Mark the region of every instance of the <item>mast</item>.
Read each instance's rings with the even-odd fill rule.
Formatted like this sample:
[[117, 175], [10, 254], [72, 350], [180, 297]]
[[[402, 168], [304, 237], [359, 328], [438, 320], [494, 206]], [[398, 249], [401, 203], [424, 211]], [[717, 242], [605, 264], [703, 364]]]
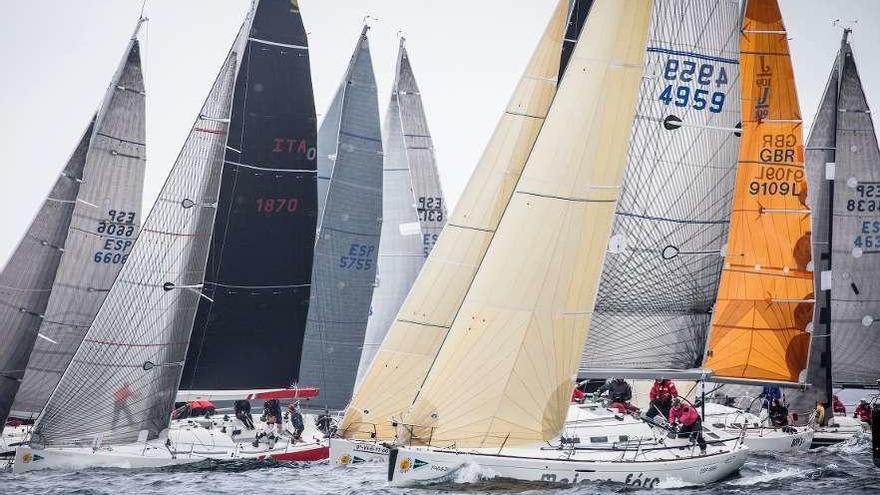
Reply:
[[834, 206], [835, 184], [835, 173], [837, 150], [837, 134], [838, 128], [840, 93], [843, 83], [844, 68], [847, 39], [852, 29], [844, 27], [843, 31], [836, 69], [838, 73], [833, 126], [834, 144], [832, 153], [835, 161], [830, 164], [826, 164], [826, 179], [828, 183], [828, 205], [830, 216], [827, 227], [827, 234], [829, 247], [827, 256], [828, 270], [828, 290], [824, 291], [827, 311], [826, 322], [827, 356], [825, 374], [826, 400], [827, 414], [833, 414], [832, 332], [832, 294], [833, 286], [832, 282], [833, 272], [832, 256], [833, 258]]

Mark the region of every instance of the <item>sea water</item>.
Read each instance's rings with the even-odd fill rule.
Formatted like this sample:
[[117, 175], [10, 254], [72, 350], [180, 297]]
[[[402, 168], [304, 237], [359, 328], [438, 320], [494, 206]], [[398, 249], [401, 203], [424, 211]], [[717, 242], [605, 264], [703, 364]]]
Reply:
[[[207, 462], [156, 470], [91, 469], [78, 471], [39, 471], [14, 476], [11, 472], [0, 473], [0, 494], [105, 495], [166, 495], [253, 494], [268, 495], [297, 494], [367, 495], [374, 494], [449, 494], [508, 493], [573, 495], [625, 493], [642, 490], [613, 483], [584, 483], [566, 486], [535, 483], [522, 483], [498, 480], [486, 481], [476, 465], [451, 483], [403, 489], [388, 486], [385, 480], [386, 467], [379, 463], [345, 467], [332, 466], [327, 463], [299, 464], [270, 463], [262, 461]], [[859, 435], [842, 444], [791, 454], [752, 453], [740, 473], [720, 482], [700, 487], [674, 485], [659, 489], [656, 493], [731, 494], [819, 493], [823, 494], [880, 493], [880, 469], [872, 465], [869, 435]]]

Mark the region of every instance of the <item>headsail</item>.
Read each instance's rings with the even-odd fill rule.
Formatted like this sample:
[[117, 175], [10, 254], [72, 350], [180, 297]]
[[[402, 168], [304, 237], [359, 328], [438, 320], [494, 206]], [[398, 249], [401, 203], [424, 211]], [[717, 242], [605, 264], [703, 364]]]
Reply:
[[148, 438], [156, 438], [168, 425], [196, 311], [200, 300], [217, 201], [235, 77], [236, 54], [233, 50], [228, 57], [150, 213], [126, 263], [40, 417], [33, 434], [32, 444], [46, 446], [133, 442], [144, 429]]
[[[382, 227], [377, 259], [376, 282], [357, 375], [357, 383], [363, 377], [391, 324], [396, 316], [439, 232], [434, 229], [426, 231], [420, 225], [445, 224], [445, 210], [419, 208], [419, 204], [428, 204], [428, 198], [438, 198], [443, 207], [438, 178], [432, 155], [419, 151], [424, 157], [410, 155], [406, 139], [431, 142], [421, 107], [420, 95], [411, 91], [404, 81], [410, 79], [415, 82], [404, 45], [405, 40], [401, 38], [394, 84], [385, 118], [383, 136], [383, 150]], [[413, 178], [415, 169], [427, 169], [427, 173], [417, 183]], [[431, 193], [414, 194], [417, 186], [429, 186]], [[411, 116], [404, 119], [405, 108], [418, 105], [413, 116], [413, 110], [405, 112]], [[420, 125], [414, 129], [411, 124], [413, 119]], [[417, 204], [416, 197], [421, 198]]]
[[[353, 389], [365, 334], [375, 279], [376, 261], [380, 239], [382, 206], [382, 146], [376, 86], [365, 25], [341, 85], [341, 102], [338, 134], [332, 137], [336, 142], [335, 159], [316, 244], [312, 281], [313, 288], [299, 370], [299, 383], [305, 386], [318, 386], [322, 393], [309, 404], [340, 411], [348, 403]], [[322, 126], [334, 124], [325, 120]]]
[[602, 376], [626, 376], [625, 370], [688, 370], [701, 366], [712, 308], [715, 302], [729, 215], [739, 141], [737, 127], [740, 120], [738, 55], [740, 10], [737, 1], [662, 0], [654, 3], [639, 103], [630, 143], [627, 168], [606, 257], [595, 311], [584, 351], [581, 374], [599, 371]]
[[459, 311], [417, 397], [401, 423], [411, 425], [412, 441], [464, 447], [493, 447], [538, 443], [552, 439], [562, 428], [596, 296], [603, 261], [626, 162], [626, 151], [636, 107], [652, 4], [650, 0], [599, 0], [595, 1], [553, 103], [509, 203], [502, 208], [501, 220]]
[[295, 380], [308, 308], [316, 219], [316, 127], [307, 38], [296, 0], [262, 0], [255, 3], [251, 21], [246, 22], [239, 36], [241, 45], [219, 201], [205, 279], [205, 298], [200, 300], [181, 384], [181, 390], [260, 389], [287, 387]]
[[357, 388], [340, 427], [341, 434], [349, 437], [374, 435], [383, 440], [394, 439], [395, 432], [391, 424], [392, 416], [399, 417], [412, 403], [446, 335], [482, 260], [537, 137], [556, 92], [556, 80], [560, 64], [562, 40], [569, 0], [560, 0], [547, 27], [446, 227], [434, 247], [367, 372]]
[[743, 89], [743, 128], [729, 239], [705, 362], [718, 378], [795, 383], [805, 379], [801, 374], [807, 366], [814, 298], [812, 274], [808, 266], [811, 260], [810, 238], [811, 216], [807, 203], [807, 183], [804, 167], [802, 124], [785, 28], [776, 0], [749, 0], [743, 23], [740, 71]]
[[140, 230], [142, 196], [145, 166], [145, 91], [136, 29], [106, 94], [90, 140], [80, 186], [61, 260], [39, 332], [44, 338], [37, 339], [31, 352], [24, 379], [13, 406], [13, 414], [20, 417], [36, 417], [43, 408], [80, 344], [131, 250]]

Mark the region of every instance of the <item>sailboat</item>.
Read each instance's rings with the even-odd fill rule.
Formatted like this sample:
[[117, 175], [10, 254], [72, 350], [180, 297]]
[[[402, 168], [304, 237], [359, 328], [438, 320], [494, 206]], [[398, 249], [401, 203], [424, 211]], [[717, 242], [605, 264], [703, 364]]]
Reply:
[[[380, 443], [394, 442], [396, 431], [392, 418], [397, 417], [410, 406], [444, 340], [476, 271], [472, 268], [464, 272], [463, 267], [476, 267], [483, 258], [503, 212], [498, 205], [507, 203], [512, 193], [512, 183], [521, 173], [556, 92], [569, 0], [560, 0], [486, 148], [451, 217], [439, 237], [369, 367], [357, 386], [335, 437], [330, 440], [331, 462], [349, 466], [366, 460], [385, 461], [390, 451]], [[445, 288], [438, 292], [435, 287]]]
[[[368, 321], [374, 286], [382, 219], [383, 156], [377, 92], [368, 39], [369, 27], [365, 25], [360, 34], [349, 65], [319, 132], [320, 149], [332, 153], [319, 163], [319, 177], [329, 177], [319, 223], [312, 277], [313, 290], [304, 337], [298, 380], [303, 385], [318, 386], [321, 395], [309, 402], [309, 407], [315, 409], [341, 410], [347, 404], [353, 389]], [[320, 170], [322, 164], [331, 170]]]
[[[676, 14], [701, 21], [726, 12], [731, 5], [700, 5], [660, 1], [599, 1], [594, 2], [547, 117], [464, 301], [412, 405], [401, 416], [397, 446], [389, 455], [388, 479], [393, 484], [409, 484], [450, 478], [465, 466], [477, 465], [487, 476], [568, 483], [591, 480], [633, 483], [637, 473], [647, 473], [651, 487], [674, 479], [689, 483], [705, 483], [720, 479], [742, 467], [748, 449], [740, 445], [713, 445], [699, 455], [688, 441], [675, 440], [659, 448], [595, 449], [569, 445], [562, 434], [575, 374], [592, 315], [606, 251], [616, 208], [623, 199], [622, 181], [631, 177], [626, 153], [641, 153], [645, 144], [637, 139], [639, 126], [653, 126], [655, 133], [672, 132], [678, 125], [700, 122], [693, 112], [722, 113], [727, 88], [714, 88], [719, 97], [700, 87], [718, 83], [709, 76], [699, 78], [682, 63], [673, 71], [668, 60], [695, 57], [693, 53], [655, 43], [666, 24], [680, 24]], [[634, 122], [637, 111], [662, 105], [666, 86], [678, 97], [683, 116]], [[642, 77], [659, 69], [667, 70], [665, 77]], [[681, 30], [684, 40], [701, 30]]]
[[[743, 85], [743, 124], [737, 124], [738, 110], [724, 123], [714, 118], [702, 123], [704, 150], [688, 150], [676, 159], [675, 147], [657, 146], [659, 163], [700, 162], [700, 152], [711, 158], [692, 173], [653, 166], [627, 170], [652, 181], [637, 188], [641, 196], [631, 195], [618, 212], [619, 222], [612, 237], [594, 322], [585, 349], [582, 376], [661, 377], [747, 383], [780, 383], [790, 386], [801, 386], [809, 347], [808, 323], [812, 313], [813, 293], [809, 264], [810, 212], [804, 203], [806, 198], [800, 118], [787, 42], [779, 8], [775, 1], [751, 0], [743, 12], [742, 36], [733, 22], [727, 22], [726, 39], [742, 55], [724, 70], [725, 77]], [[739, 436], [746, 424], [745, 443], [755, 450], [805, 449], [813, 432], [806, 428], [769, 428], [751, 414], [716, 404], [704, 406], [704, 426], [727, 438]], [[703, 195], [697, 203], [666, 187], [679, 181], [701, 189]], [[740, 99], [735, 89], [727, 94], [731, 102]], [[641, 240], [636, 248], [629, 246], [631, 238]], [[739, 163], [730, 158], [739, 152]], [[652, 251], [642, 247], [654, 243]]]
[[838, 54], [831, 71], [806, 147], [807, 172], [813, 186], [809, 195], [810, 205], [816, 213], [813, 242], [816, 286], [820, 289], [813, 325], [814, 352], [810, 364], [811, 387], [800, 397], [805, 408], [819, 401], [826, 403], [828, 424], [818, 426], [813, 446], [826, 445], [844, 440], [853, 434], [863, 431], [864, 426], [856, 419], [830, 415], [833, 388], [862, 388], [877, 387], [880, 370], [880, 339], [873, 329], [880, 311], [880, 305], [877, 301], [877, 243], [874, 227], [877, 222], [877, 202], [873, 193], [876, 181], [880, 181], [880, 153], [871, 115], [849, 40], [850, 29], [845, 29]]
[[[216, 219], [225, 214], [235, 224], [246, 217], [247, 227], [258, 233], [277, 222], [292, 222], [292, 216], [313, 232], [316, 195], [314, 153], [299, 153], [298, 145], [276, 152], [276, 138], [295, 141], [314, 136], [314, 121], [301, 101], [286, 99], [283, 106], [271, 95], [288, 88], [289, 80], [265, 77], [284, 68], [293, 72], [303, 69], [302, 21], [295, 1], [263, 0], [255, 2], [227, 57], [129, 257], [85, 337], [37, 421], [29, 446], [17, 447], [13, 470], [95, 466], [150, 467], [197, 462], [206, 458], [266, 457], [284, 453], [294, 442], [283, 441], [271, 448], [252, 452], [227, 434], [210, 436], [210, 444], [183, 429], [169, 431], [170, 413], [178, 390], [201, 301], [236, 301], [233, 287], [240, 279], [215, 280], [208, 264], [214, 244]], [[231, 175], [239, 180], [234, 193], [246, 201], [231, 202], [223, 180]], [[288, 301], [298, 287], [280, 287], [275, 294]], [[300, 257], [302, 251], [288, 250], [284, 259]], [[301, 247], [308, 253], [303, 263], [310, 263], [311, 242]], [[242, 245], [225, 245], [233, 251]], [[282, 208], [277, 199], [288, 199]], [[250, 77], [238, 77], [245, 70]]]
[[425, 259], [430, 253], [446, 221], [446, 212], [433, 150], [433, 145], [419, 91], [405, 44], [405, 38], [400, 38], [394, 82], [384, 124], [384, 140], [382, 227], [376, 271], [376, 282], [357, 375], [357, 383], [362, 379], [420, 270]]
[[0, 368], [3, 379], [0, 385], [0, 432], [9, 416], [28, 422], [39, 414], [96, 314], [117, 274], [127, 260], [139, 232], [145, 163], [145, 94], [137, 34], [145, 18], [140, 18], [101, 104], [27, 232], [0, 275], [0, 319], [3, 327], [4, 343], [0, 348]]

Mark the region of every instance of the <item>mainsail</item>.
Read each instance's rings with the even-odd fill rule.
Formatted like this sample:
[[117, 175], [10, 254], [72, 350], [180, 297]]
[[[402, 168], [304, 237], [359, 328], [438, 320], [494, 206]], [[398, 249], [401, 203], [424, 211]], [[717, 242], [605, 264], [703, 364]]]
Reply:
[[735, 176], [740, 110], [738, 54], [740, 13], [737, 1], [659, 0], [654, 4], [640, 97], [630, 142], [627, 168], [606, 257], [595, 310], [584, 350], [581, 373], [608, 376], [626, 374], [624, 370], [686, 370], [701, 366], [712, 308], [715, 303]]
[[[838, 81], [834, 131], [835, 135], [832, 172], [833, 176], [833, 205], [831, 209], [831, 286], [830, 329], [832, 378], [834, 386], [875, 386], [880, 374], [880, 262], [880, 154], [873, 122], [846, 31], [838, 57]], [[812, 162], [808, 165], [824, 171], [826, 163]], [[816, 204], [817, 208], [829, 208], [830, 203]]]
[[804, 167], [802, 124], [785, 28], [776, 0], [749, 0], [743, 21], [740, 71], [743, 90], [743, 127], [729, 239], [704, 365], [713, 370], [715, 378], [754, 380], [761, 382], [800, 382], [807, 365], [814, 300], [810, 244], [811, 216], [807, 203], [807, 183]]
[[168, 425], [196, 311], [200, 300], [217, 201], [235, 77], [236, 55], [234, 50], [228, 57], [160, 193], [126, 262], [70, 364], [50, 398], [33, 433], [32, 444], [47, 446], [113, 444], [135, 441], [144, 430], [149, 438], [156, 438]]
[[626, 154], [642, 73], [652, 2], [648, 0], [599, 0], [595, 1], [553, 103], [508, 204], [501, 206], [501, 221], [440, 350], [410, 410], [402, 417], [414, 442], [429, 441], [437, 446], [454, 444], [457, 448], [513, 446], [549, 441], [561, 431], [597, 293], [603, 261], [626, 164]]
[[299, 383], [306, 386], [318, 386], [322, 393], [309, 404], [340, 411], [348, 403], [353, 389], [367, 325], [375, 278], [377, 257], [381, 231], [383, 163], [381, 134], [376, 85], [365, 25], [361, 33], [337, 95], [340, 99], [339, 124], [326, 120], [322, 123], [321, 140], [325, 137], [324, 126], [338, 127], [338, 133], [327, 138], [336, 141], [333, 167], [319, 228], [312, 278], [313, 288], [299, 369]]
[[388, 441], [396, 435], [390, 419], [399, 416], [410, 407], [461, 306], [464, 297], [483, 258], [534, 144], [555, 94], [560, 63], [562, 42], [569, 0], [560, 0], [545, 31], [448, 223], [439, 238], [363, 379], [356, 390], [340, 427], [343, 437], [373, 436]]
[[394, 89], [398, 101], [407, 159], [409, 164], [412, 180], [412, 187], [421, 227], [424, 257], [428, 256], [436, 243], [438, 237], [446, 222], [446, 209], [436, 165], [432, 138], [430, 134], [419, 88], [416, 82], [405, 45], [405, 40], [401, 37], [398, 60], [398, 66]]
[[220, 193], [204, 284], [207, 297], [200, 300], [181, 383], [181, 390], [263, 389], [289, 386], [295, 379], [308, 309], [316, 219], [316, 127], [307, 39], [297, 2], [286, 0], [263, 0], [256, 2], [250, 20], [245, 23], [239, 36], [241, 43]]
[[3, 297], [3, 312], [15, 310], [16, 329], [4, 324], [7, 345], [0, 352], [9, 352], [8, 358], [0, 357], [0, 368], [5, 378], [0, 398], [0, 419], [4, 422], [9, 412], [18, 417], [36, 416], [42, 409], [101, 305], [138, 235], [145, 163], [145, 135], [144, 86], [137, 33], [144, 19], [140, 19], [96, 115], [23, 241], [2, 274], [2, 291], [11, 291], [14, 297]]
[[[393, 87], [384, 123], [383, 162], [382, 225], [376, 272], [376, 282], [357, 375], [358, 383], [366, 372], [387, 331], [398, 312], [439, 232], [433, 228], [436, 223], [445, 223], [440, 187], [433, 156], [413, 145], [409, 146], [409, 140], [431, 141], [421, 107], [420, 94], [409, 89], [415, 82], [404, 41], [401, 37]], [[419, 204], [427, 204], [427, 198], [438, 198], [441, 210], [420, 208]], [[416, 186], [427, 186], [431, 192], [418, 194]], [[412, 177], [426, 168], [428, 173], [422, 173], [419, 181]], [[412, 120], [419, 124], [416, 128], [412, 128]], [[423, 230], [421, 225], [426, 225], [431, 230]], [[407, 113], [411, 118], [402, 118]], [[415, 196], [420, 198], [416, 204]], [[404, 82], [411, 80], [411, 85]], [[415, 105], [415, 109], [407, 110]]]

